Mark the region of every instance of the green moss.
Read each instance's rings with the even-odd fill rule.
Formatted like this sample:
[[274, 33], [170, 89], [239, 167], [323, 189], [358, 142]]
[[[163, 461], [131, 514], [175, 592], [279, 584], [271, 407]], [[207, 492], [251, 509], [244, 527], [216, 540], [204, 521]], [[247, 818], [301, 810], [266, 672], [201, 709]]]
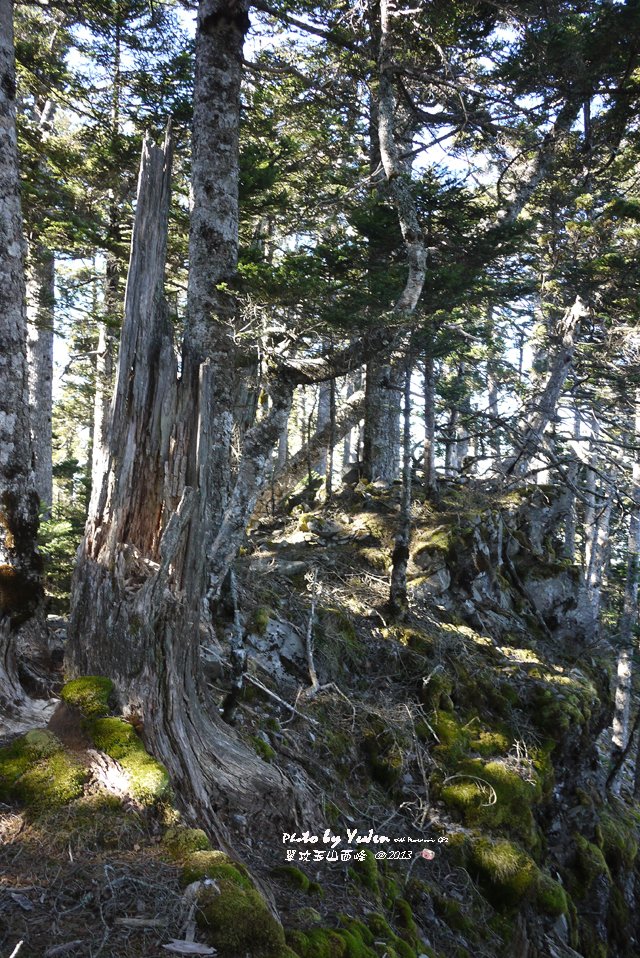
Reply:
[[270, 621], [273, 616], [273, 611], [271, 608], [264, 606], [260, 606], [254, 611], [251, 622], [251, 627], [253, 631], [259, 635], [264, 635], [266, 632]]
[[164, 766], [147, 753], [141, 740], [131, 725], [122, 719], [113, 717], [105, 717], [92, 720], [88, 727], [96, 747], [118, 761], [128, 775], [130, 792], [133, 798], [144, 805], [152, 805], [170, 795], [170, 784], [167, 771]]
[[398, 781], [402, 772], [404, 760], [404, 752], [403, 743], [399, 738], [397, 732], [384, 727], [381, 720], [374, 719], [362, 742], [362, 747], [367, 759], [367, 763], [373, 779], [386, 788], [392, 789]]
[[504, 754], [508, 752], [511, 743], [509, 738], [501, 732], [493, 731], [480, 731], [476, 737], [471, 739], [469, 744], [471, 749], [478, 752], [483, 756], [490, 756]]
[[580, 897], [585, 897], [594, 881], [602, 875], [611, 883], [611, 875], [605, 858], [600, 848], [596, 845], [590, 842], [580, 834], [574, 835], [576, 873], [579, 879], [579, 883], [577, 891]]
[[411, 553], [414, 560], [418, 560], [422, 554], [434, 552], [436, 553], [445, 554], [449, 552], [453, 540], [451, 528], [445, 525], [441, 525], [434, 528], [426, 530], [421, 528], [416, 542], [412, 544]]
[[276, 756], [275, 750], [259, 736], [252, 736], [251, 741], [257, 754], [266, 762], [271, 762]]
[[609, 868], [617, 872], [622, 871], [628, 871], [632, 869], [638, 854], [638, 843], [635, 836], [636, 828], [633, 820], [625, 809], [620, 808], [613, 810], [603, 810], [599, 821], [601, 838], [599, 843]]
[[448, 766], [453, 765], [466, 754], [469, 744], [469, 734], [462, 727], [458, 720], [452, 715], [442, 711], [438, 711], [432, 723], [431, 723], [439, 743], [434, 750], [438, 757]]
[[20, 803], [34, 810], [61, 807], [80, 797], [83, 793], [83, 787], [89, 776], [88, 770], [61, 750], [31, 765], [16, 781], [13, 787], [13, 794]]
[[22, 775], [37, 761], [48, 757], [61, 750], [62, 746], [56, 736], [45, 730], [33, 730], [0, 750], [0, 800], [5, 800], [11, 797], [14, 784], [18, 778]]
[[471, 845], [469, 856], [469, 870], [479, 878], [489, 898], [496, 907], [512, 907], [518, 904], [531, 889], [537, 879], [537, 870], [534, 861], [510, 841], [492, 841], [486, 838], [481, 838], [474, 841]]
[[352, 865], [353, 871], [359, 884], [366, 888], [378, 897], [380, 893], [379, 876], [377, 862], [372, 852], [367, 848], [364, 853], [366, 857], [361, 861], [354, 861]]
[[569, 907], [566, 893], [561, 884], [545, 874], [539, 873], [536, 887], [536, 902], [541, 911], [552, 916], [557, 916], [568, 913]]
[[238, 863], [234, 863], [224, 852], [217, 850], [194, 851], [186, 857], [184, 862], [181, 880], [184, 885], [188, 885], [196, 881], [201, 881], [207, 878], [215, 880], [223, 880], [229, 885], [233, 885], [245, 890], [253, 890], [253, 885], [244, 867]]
[[308, 893], [310, 882], [306, 874], [294, 866], [281, 866], [273, 870], [273, 874], [284, 880], [292, 887]]
[[78, 709], [87, 717], [99, 717], [107, 715], [110, 710], [110, 703], [113, 693], [113, 682], [108, 678], [100, 676], [84, 676], [69, 681], [63, 687], [60, 693], [61, 698], [65, 703]]
[[538, 780], [526, 781], [515, 771], [499, 761], [485, 763], [479, 759], [465, 759], [455, 764], [454, 774], [449, 782], [445, 781], [440, 791], [440, 798], [444, 803], [458, 812], [467, 825], [479, 825], [494, 829], [507, 828], [529, 847], [536, 848], [539, 842], [532, 812], [532, 805], [540, 799], [542, 790]]
[[311, 929], [303, 933], [299, 931], [287, 932], [287, 942], [300, 958], [347, 958], [347, 946], [343, 937], [335, 931], [324, 929]]
[[453, 930], [462, 932], [464, 934], [469, 935], [473, 932], [475, 927], [474, 923], [470, 918], [466, 916], [459, 901], [436, 894], [433, 897], [433, 904], [435, 913]]
[[381, 547], [363, 547], [358, 550], [361, 558], [374, 569], [383, 573], [387, 572], [391, 561], [391, 557], [388, 551]]
[[[272, 958], [281, 955], [286, 946], [283, 928], [270, 912], [263, 898], [254, 888], [243, 886], [234, 881], [218, 876], [216, 880], [217, 887], [205, 887], [199, 896], [198, 923], [205, 930], [208, 941], [226, 958], [235, 958], [239, 954], [249, 953], [253, 956]], [[194, 854], [211, 854], [202, 852]]]
[[418, 929], [413, 916], [413, 912], [411, 907], [407, 900], [403, 898], [396, 898], [393, 905], [393, 913], [396, 920], [397, 926], [401, 931], [401, 936], [413, 943], [418, 942]]
[[395, 933], [387, 921], [382, 915], [375, 913], [370, 913], [367, 917], [367, 924], [375, 939], [384, 941], [386, 946], [390, 946], [399, 958], [415, 958], [415, 948], [398, 936]]
[[177, 860], [182, 860], [191, 854], [198, 851], [207, 851], [211, 850], [211, 845], [207, 836], [203, 830], [195, 828], [188, 828], [179, 826], [168, 829], [163, 836], [163, 843], [171, 856]]

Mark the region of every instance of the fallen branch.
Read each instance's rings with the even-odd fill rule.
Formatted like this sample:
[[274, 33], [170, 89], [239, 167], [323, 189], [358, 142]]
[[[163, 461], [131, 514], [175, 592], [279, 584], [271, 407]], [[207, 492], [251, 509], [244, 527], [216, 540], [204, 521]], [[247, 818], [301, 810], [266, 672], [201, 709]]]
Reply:
[[269, 689], [262, 683], [247, 672], [244, 672], [242, 678], [249, 682], [279, 703], [291, 711], [295, 715], [304, 719], [308, 722], [316, 726], [320, 726], [320, 723], [301, 712], [285, 700], [280, 697]]

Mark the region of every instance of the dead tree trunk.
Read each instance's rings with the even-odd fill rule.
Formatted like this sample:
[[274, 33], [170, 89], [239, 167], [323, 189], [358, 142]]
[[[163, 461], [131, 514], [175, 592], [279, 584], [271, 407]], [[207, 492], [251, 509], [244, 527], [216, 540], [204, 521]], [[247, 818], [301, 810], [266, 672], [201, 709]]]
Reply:
[[24, 245], [19, 187], [15, 95], [16, 91], [12, 11], [11, 0], [0, 0], [0, 175], [0, 397], [0, 708], [9, 709], [25, 700], [18, 677], [16, 654], [16, 643], [38, 642], [43, 630], [43, 594], [40, 558], [37, 553], [38, 499], [34, 484], [29, 414], [29, 393], [27, 367], [27, 324], [25, 298]]
[[[170, 175], [170, 145], [160, 148], [144, 143], [117, 378], [110, 423], [109, 450], [100, 488], [96, 491], [74, 580], [68, 663], [72, 673], [103, 673], [113, 678], [123, 700], [143, 715], [147, 744], [165, 764], [187, 810], [227, 847], [230, 839], [223, 821], [225, 810], [242, 811], [255, 817], [274, 809], [287, 813], [289, 785], [281, 774], [249, 752], [222, 723], [201, 687], [200, 642], [208, 617], [203, 616], [204, 572], [212, 556], [195, 556], [184, 546], [190, 541], [207, 542], [207, 531], [200, 526], [206, 510], [198, 504], [208, 481], [196, 474], [196, 486], [180, 482], [181, 453], [174, 429], [178, 395], [173, 337], [165, 306], [163, 291]], [[288, 409], [287, 404], [280, 417], [271, 421], [274, 444]], [[198, 433], [199, 444], [214, 441], [203, 422]], [[211, 575], [227, 575], [227, 553]], [[251, 508], [245, 488], [242, 503]], [[254, 429], [245, 440], [250, 446]]]

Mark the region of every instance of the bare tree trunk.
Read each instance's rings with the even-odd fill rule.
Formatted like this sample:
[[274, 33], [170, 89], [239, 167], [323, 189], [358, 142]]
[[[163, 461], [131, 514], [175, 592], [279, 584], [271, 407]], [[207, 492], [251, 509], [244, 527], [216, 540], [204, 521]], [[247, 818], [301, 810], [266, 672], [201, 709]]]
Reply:
[[[613, 721], [611, 758], [613, 764], [626, 747], [629, 733], [629, 720], [632, 692], [632, 666], [634, 635], [638, 619], [638, 594], [640, 578], [640, 458], [636, 450], [633, 465], [631, 492], [632, 506], [629, 523], [627, 554], [627, 566], [623, 610], [619, 626], [619, 649], [614, 717]], [[633, 439], [636, 444], [640, 438], [640, 390], [636, 390]]]
[[37, 553], [38, 499], [34, 484], [29, 414], [29, 392], [27, 362], [27, 322], [25, 296], [24, 247], [19, 186], [15, 95], [16, 91], [12, 9], [11, 0], [0, 0], [0, 184], [0, 361], [0, 543], [0, 708], [9, 709], [25, 700], [17, 670], [16, 642], [39, 640], [43, 630], [43, 594], [40, 558]]
[[[343, 469], [347, 469], [350, 463], [359, 461], [359, 429], [353, 426], [347, 433], [345, 437], [343, 449]], [[346, 400], [348, 401], [354, 393], [360, 391], [362, 379], [360, 370], [356, 374], [352, 373], [347, 376], [346, 387]]]
[[445, 432], [445, 475], [450, 478], [457, 475], [458, 469], [457, 451], [456, 432], [458, 416], [458, 412], [457, 408], [451, 408], [449, 415], [447, 425]]
[[[309, 442], [304, 444], [286, 463], [284, 469], [277, 468], [272, 481], [272, 491], [275, 499], [281, 499], [291, 492], [304, 477], [307, 471], [309, 460], [316, 461], [319, 452], [327, 447], [331, 437], [332, 425], [329, 421], [322, 430], [314, 434]], [[364, 393], [360, 391], [352, 394], [349, 399], [345, 401], [337, 413], [333, 427], [334, 442], [337, 442], [351, 431], [362, 417], [364, 405]]]
[[582, 301], [578, 295], [571, 308], [567, 310], [559, 327], [560, 344], [550, 363], [550, 368], [544, 388], [523, 423], [521, 430], [522, 436], [518, 443], [519, 451], [505, 463], [505, 475], [521, 478], [526, 476], [532, 459], [540, 448], [543, 434], [555, 414], [565, 381], [572, 367], [580, 321], [587, 312]]
[[407, 594], [407, 571], [410, 549], [411, 527], [412, 469], [411, 410], [411, 357], [407, 356], [405, 371], [403, 421], [403, 461], [401, 506], [392, 560], [392, 567], [390, 589], [390, 607], [393, 614], [398, 617], [405, 617], [408, 609]]
[[597, 510], [593, 528], [593, 536], [589, 563], [587, 567], [583, 586], [580, 594], [576, 611], [576, 619], [586, 641], [594, 641], [598, 635], [602, 584], [605, 571], [609, 545], [609, 531], [613, 502], [615, 493], [614, 476], [610, 473], [603, 488], [603, 497]]
[[379, 364], [372, 360], [367, 366], [365, 398], [364, 433], [364, 474], [369, 481], [379, 481], [389, 484], [398, 478], [399, 468], [401, 391], [402, 371], [397, 361], [392, 364]]
[[35, 483], [41, 506], [49, 515], [53, 497], [52, 464], [52, 401], [55, 277], [55, 267], [54, 254], [35, 240], [30, 244], [27, 265], [27, 302], [30, 411]]
[[424, 409], [425, 435], [423, 457], [423, 476], [425, 488], [432, 493], [437, 487], [437, 479], [435, 465], [435, 363], [432, 355], [427, 351], [424, 358]]
[[[317, 416], [316, 421], [316, 432], [322, 432], [331, 420], [331, 380], [320, 384], [318, 388]], [[328, 443], [323, 448], [319, 459], [315, 465], [315, 471], [321, 476], [326, 476], [327, 468], [327, 459]]]
[[[575, 561], [576, 547], [576, 496], [574, 490], [578, 481], [579, 469], [579, 461], [575, 453], [567, 470], [567, 475], [570, 485], [565, 492], [565, 511], [563, 556], [573, 562]], [[574, 454], [580, 439], [580, 411], [576, 408], [574, 412], [574, 441], [575, 445]]]
[[499, 425], [498, 425], [499, 413], [499, 397], [498, 378], [492, 362], [488, 362], [487, 367], [487, 377], [488, 407], [490, 432], [490, 447], [492, 451], [493, 459], [493, 468], [498, 469], [502, 458]]

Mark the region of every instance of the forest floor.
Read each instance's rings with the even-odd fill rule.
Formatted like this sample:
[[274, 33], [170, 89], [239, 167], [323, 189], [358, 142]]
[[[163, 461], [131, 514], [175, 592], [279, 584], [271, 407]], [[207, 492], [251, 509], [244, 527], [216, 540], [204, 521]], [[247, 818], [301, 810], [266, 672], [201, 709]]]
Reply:
[[[631, 802], [604, 795], [596, 741], [610, 714], [606, 648], [580, 656], [560, 634], [562, 617], [574, 572], [555, 556], [552, 538], [526, 526], [522, 501], [498, 504], [470, 490], [452, 489], [437, 506], [425, 502], [415, 507], [410, 578], [411, 612], [408, 622], [392, 623], [385, 605], [398, 502], [394, 492], [361, 485], [322, 507], [299, 507], [286, 518], [265, 516], [255, 523], [237, 567], [246, 656], [244, 691], [229, 714], [238, 736], [267, 763], [277, 764], [297, 787], [309, 790], [321, 815], [310, 831], [343, 836], [337, 861], [316, 858], [311, 845], [245, 833], [239, 852], [276, 903], [287, 941], [243, 871], [210, 847], [203, 835], [183, 827], [160, 766], [145, 754], [135, 732], [107, 703], [99, 715], [68, 690], [46, 733], [33, 732], [0, 752], [0, 852], [0, 956], [6, 958], [21, 940], [20, 958], [62, 955], [157, 958], [172, 939], [206, 943], [224, 958], [462, 958], [606, 956], [635, 955], [629, 895], [637, 852], [638, 814]], [[227, 654], [234, 618], [228, 610], [219, 616], [216, 641], [202, 653], [210, 696], [221, 708], [234, 679]], [[393, 845], [407, 857], [394, 859], [367, 843], [364, 860], [342, 857], [348, 829], [422, 841]], [[497, 510], [507, 514], [513, 544], [511, 566], [497, 574], [486, 560], [494, 546]], [[250, 937], [231, 936], [218, 906], [229, 892], [234, 922], [250, 926]], [[189, 890], [195, 884], [209, 894], [221, 891], [214, 918]]]

